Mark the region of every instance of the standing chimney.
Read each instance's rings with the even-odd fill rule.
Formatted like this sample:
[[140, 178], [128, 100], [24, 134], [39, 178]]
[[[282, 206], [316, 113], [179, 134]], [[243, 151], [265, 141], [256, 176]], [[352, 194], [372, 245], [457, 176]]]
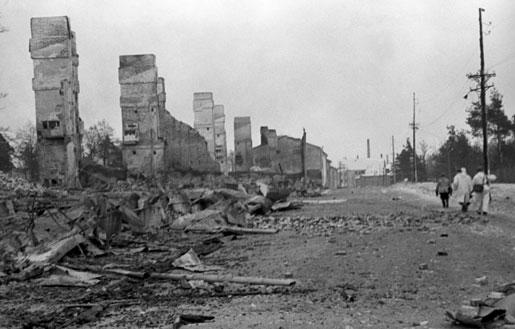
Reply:
[[370, 158], [370, 142], [368, 138], [367, 141], [367, 158]]

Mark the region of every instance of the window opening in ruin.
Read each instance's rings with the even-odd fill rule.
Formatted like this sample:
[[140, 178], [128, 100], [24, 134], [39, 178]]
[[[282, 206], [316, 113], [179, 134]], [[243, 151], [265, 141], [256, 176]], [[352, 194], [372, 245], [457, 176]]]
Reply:
[[156, 155], [158, 153], [155, 151], [153, 151], [153, 154]]
[[139, 127], [138, 123], [129, 123], [125, 125], [124, 134], [124, 141], [125, 143], [138, 142], [139, 140]]
[[60, 121], [56, 120], [47, 120], [49, 121], [42, 121], [43, 129], [56, 129], [60, 127]]
[[136, 155], [136, 151], [132, 151], [133, 155]]
[[207, 131], [211, 130], [209, 129], [211, 128], [206, 128]]

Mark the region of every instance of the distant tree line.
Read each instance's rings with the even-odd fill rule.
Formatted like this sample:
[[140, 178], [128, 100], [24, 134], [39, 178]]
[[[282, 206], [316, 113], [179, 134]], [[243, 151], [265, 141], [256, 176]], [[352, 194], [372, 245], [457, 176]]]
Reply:
[[[469, 173], [474, 173], [477, 168], [483, 166], [481, 106], [479, 102], [473, 102], [471, 107], [467, 111], [466, 123], [471, 130], [457, 130], [454, 125], [447, 126], [447, 139], [433, 154], [427, 154], [427, 146], [423, 142], [417, 149], [417, 177], [418, 181], [434, 180], [442, 174], [452, 177], [459, 168], [466, 167]], [[493, 89], [486, 104], [487, 118], [488, 152], [490, 172], [497, 175], [499, 181], [506, 182], [515, 182], [515, 115], [510, 118], [504, 112], [503, 97], [498, 90]], [[413, 150], [409, 138], [394, 163], [394, 169], [398, 180], [406, 179], [414, 182], [413, 165]]]

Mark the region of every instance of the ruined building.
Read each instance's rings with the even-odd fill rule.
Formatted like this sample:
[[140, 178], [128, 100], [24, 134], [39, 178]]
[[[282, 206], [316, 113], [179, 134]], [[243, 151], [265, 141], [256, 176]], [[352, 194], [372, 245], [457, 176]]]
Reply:
[[35, 93], [36, 127], [38, 138], [38, 161], [40, 177], [45, 185], [62, 185], [75, 188], [78, 184], [78, 172], [81, 149], [81, 138], [83, 130], [83, 124], [79, 116], [78, 103], [79, 84], [78, 79], [78, 55], [76, 51], [75, 33], [70, 30], [70, 22], [67, 16], [59, 17], [37, 17], [31, 19], [31, 36], [29, 48], [34, 68], [33, 89]]
[[158, 82], [158, 76], [154, 54], [145, 55], [127, 55], [119, 57], [119, 81], [121, 89], [120, 105], [122, 113], [123, 139], [122, 149], [123, 159], [129, 171], [141, 173], [148, 176], [153, 176], [159, 173], [163, 168], [164, 142], [160, 135], [159, 105]]
[[279, 163], [277, 161], [277, 135], [276, 130], [270, 129], [266, 126], [262, 126], [260, 129], [261, 140], [261, 144], [253, 149], [254, 164], [259, 167], [263, 169], [267, 169], [275, 172], [280, 173]]
[[252, 140], [251, 129], [251, 121], [250, 117], [234, 117], [234, 152], [235, 156], [234, 163], [234, 172], [248, 172], [253, 164]]
[[214, 150], [215, 159], [220, 165], [220, 169], [222, 173], [227, 174], [229, 166], [227, 159], [227, 143], [225, 126], [225, 122], [224, 105], [215, 105], [213, 111], [214, 133], [215, 133], [214, 142], [215, 147]]
[[225, 122], [224, 107], [220, 105], [214, 106], [213, 95], [211, 92], [203, 92], [201, 93], [194, 93], [193, 107], [194, 113], [194, 127], [207, 142], [209, 154], [219, 163], [221, 170], [225, 173], [227, 173], [227, 156], [226, 139]]
[[338, 179], [337, 177], [336, 168], [331, 167], [331, 162], [322, 147], [305, 142], [305, 139], [291, 137], [283, 135], [278, 137], [275, 130], [265, 126], [260, 128], [261, 138], [261, 145], [252, 148], [254, 165], [259, 167], [260, 172], [272, 174], [279, 174], [297, 178], [305, 177], [307, 182], [311, 182], [316, 185], [332, 188], [336, 188]]
[[121, 87], [121, 96], [120, 101], [122, 112], [123, 138], [123, 159], [129, 171], [142, 173], [147, 176], [152, 176], [174, 171], [188, 171], [200, 173], [220, 173], [219, 164], [209, 156], [207, 141], [193, 128], [173, 117], [166, 109], [166, 91], [164, 78], [158, 76], [154, 54], [147, 55], [134, 55], [120, 56], [119, 80]]

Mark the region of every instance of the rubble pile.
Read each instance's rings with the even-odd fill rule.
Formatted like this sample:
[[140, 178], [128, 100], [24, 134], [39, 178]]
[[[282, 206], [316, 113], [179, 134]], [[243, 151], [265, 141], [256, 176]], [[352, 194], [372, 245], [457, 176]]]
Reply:
[[10, 175], [0, 171], [0, 192], [6, 193], [11, 192], [21, 192], [25, 193], [32, 192], [38, 192], [42, 193], [44, 190], [44, 188], [37, 184], [29, 182], [23, 178]]
[[[454, 312], [448, 311], [445, 314], [448, 320], [454, 324], [474, 328], [513, 328], [515, 325], [515, 283], [511, 282], [497, 287], [491, 292], [479, 298], [470, 299], [467, 304], [463, 304], [458, 311]], [[478, 278], [482, 280], [487, 278]]]
[[[90, 189], [75, 191], [30, 189], [37, 186], [29, 184], [20, 179], [13, 179], [3, 174], [2, 179], [10, 185], [6, 187], [22, 190], [26, 193], [19, 196], [5, 195], [0, 201], [0, 232], [3, 237], [10, 237], [0, 241], [0, 274], [19, 280], [24, 280], [39, 277], [48, 265], [56, 264], [68, 253], [78, 247], [83, 254], [98, 255], [110, 250], [116, 237], [127, 232], [147, 236], [151, 241], [159, 235], [170, 235], [175, 231], [190, 231], [211, 233], [242, 234], [270, 234], [277, 233], [279, 229], [265, 229], [253, 228], [252, 224], [259, 215], [300, 207], [299, 203], [285, 201], [290, 191], [280, 190], [261, 184], [260, 189], [261, 194], [251, 195], [240, 185], [230, 185], [236, 189], [226, 188], [211, 189], [201, 188], [164, 189], [160, 184], [150, 188], [140, 184], [132, 184], [124, 190], [99, 191]], [[120, 184], [108, 186], [120, 187]]]
[[324, 217], [284, 217], [268, 216], [256, 217], [252, 223], [253, 227], [264, 229], [268, 229], [291, 230], [302, 234], [329, 235], [336, 233], [343, 232], [370, 233], [376, 231], [392, 228], [396, 228], [400, 229], [407, 228], [427, 229], [427, 225], [457, 223], [466, 225], [486, 220], [478, 216], [452, 213], [437, 213], [421, 217], [414, 217], [400, 213], [382, 216], [380, 215], [364, 215], [360, 214], [340, 216]]
[[[14, 309], [11, 318], [24, 318], [24, 327], [53, 326], [64, 326], [69, 324], [94, 321], [109, 307], [160, 299], [173, 300], [178, 296], [196, 294], [234, 295], [239, 293], [280, 292], [295, 285], [296, 281], [290, 278], [280, 279], [229, 275], [231, 269], [214, 264], [204, 264], [202, 257], [222, 248], [239, 234], [276, 234], [279, 229], [262, 229], [253, 227], [253, 222], [263, 214], [301, 207], [300, 203], [286, 201], [290, 192], [266, 186], [257, 189], [261, 194], [249, 194], [244, 186], [231, 184], [229, 188], [196, 188], [189, 186], [164, 188], [159, 184], [149, 187], [148, 182], [127, 180], [113, 184], [100, 182], [101, 190], [92, 188], [72, 191], [53, 189], [42, 189], [23, 180], [2, 175], [2, 190], [6, 191], [0, 199], [0, 285], [15, 298], [36, 287], [88, 287], [88, 293], [62, 302], [89, 306], [70, 307], [75, 310], [71, 316], [66, 308], [47, 314], [32, 314], [20, 309]], [[166, 289], [151, 288], [156, 284], [150, 282], [166, 280]], [[184, 322], [184, 317], [177, 313], [176, 318]], [[184, 232], [197, 232], [186, 236]], [[162, 291], [161, 295], [156, 296], [156, 291]], [[140, 287], [142, 280], [148, 283]]]

